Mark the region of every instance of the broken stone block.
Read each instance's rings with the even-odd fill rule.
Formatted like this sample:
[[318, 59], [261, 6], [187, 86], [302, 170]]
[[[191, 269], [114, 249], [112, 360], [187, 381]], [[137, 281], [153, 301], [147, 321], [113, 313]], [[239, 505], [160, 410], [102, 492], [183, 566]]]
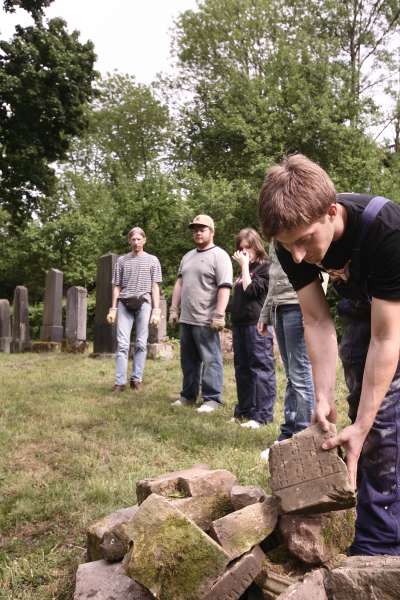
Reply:
[[354, 600], [367, 599], [392, 600], [400, 598], [400, 556], [354, 556], [345, 559], [342, 566], [327, 572], [325, 579], [325, 584], [328, 595], [333, 600]]
[[253, 549], [231, 564], [225, 572], [212, 587], [208, 593], [204, 596], [204, 600], [238, 600], [248, 588], [261, 570], [265, 555], [259, 546], [255, 546]]
[[239, 510], [244, 507], [264, 500], [267, 496], [266, 492], [261, 488], [257, 486], [246, 486], [234, 485], [231, 490], [231, 500], [234, 510]]
[[39, 353], [45, 353], [50, 352], [57, 353], [61, 352], [62, 346], [61, 342], [49, 341], [36, 341], [32, 343], [31, 351]]
[[102, 560], [82, 564], [78, 567], [76, 578], [76, 586], [74, 596], [74, 600], [151, 600], [155, 597], [140, 584], [134, 581], [125, 574], [121, 564], [110, 564]]
[[178, 489], [179, 480], [181, 476], [190, 475], [199, 472], [209, 471], [208, 465], [204, 464], [199, 464], [187, 469], [173, 472], [155, 477], [137, 481], [136, 486], [136, 492], [138, 504], [140, 504], [149, 496], [153, 493], [168, 497], [182, 497], [187, 496], [187, 494]]
[[262, 586], [260, 588], [262, 592], [262, 596], [263, 600], [274, 600], [281, 597], [279, 596], [284, 593], [289, 587], [295, 583], [295, 581], [293, 578], [278, 574], [271, 571], [268, 575], [264, 577]]
[[87, 556], [89, 561], [96, 561], [102, 558], [105, 558], [104, 551], [101, 546], [105, 534], [107, 533], [111, 534], [116, 527], [131, 520], [138, 510], [138, 505], [118, 510], [90, 525], [87, 530]]
[[[328, 600], [328, 596], [324, 584], [324, 569], [318, 569], [305, 576], [303, 580], [292, 585], [282, 594], [278, 596], [279, 600]], [[363, 597], [365, 600], [372, 597], [367, 595]], [[347, 596], [346, 600], [351, 600]], [[357, 600], [361, 600], [359, 597]]]
[[186, 498], [170, 499], [171, 504], [183, 512], [187, 517], [193, 521], [204, 531], [208, 531], [213, 521], [218, 519], [233, 511], [233, 507], [229, 498], [224, 495], [215, 495], [211, 496], [199, 496]]
[[181, 476], [178, 482], [178, 490], [182, 491], [187, 496], [195, 497], [198, 496], [210, 496], [214, 494], [225, 495], [229, 498], [232, 487], [236, 484], [237, 480], [235, 476], [231, 472], [222, 469], [199, 472], [195, 472]]
[[258, 544], [271, 534], [277, 524], [278, 516], [279, 501], [275, 498], [271, 496], [263, 501], [250, 505], [223, 517], [213, 522], [210, 530], [210, 534], [224, 549], [232, 559], [236, 558], [248, 551], [254, 546]]
[[162, 496], [152, 494], [141, 505], [132, 522], [133, 544], [123, 562], [127, 575], [144, 585], [160, 600], [198, 600], [210, 589], [216, 578], [222, 575], [230, 559], [226, 552], [194, 523]]
[[292, 554], [307, 564], [316, 565], [325, 563], [337, 554], [344, 553], [351, 544], [354, 536], [355, 510], [345, 510], [328, 513], [324, 513], [316, 515], [308, 515], [290, 514], [282, 515], [279, 522], [279, 530], [285, 543]]
[[160, 342], [156, 343], [149, 343], [147, 346], [147, 358], [156, 360], [160, 359], [165, 360], [170, 360], [174, 358], [174, 349], [173, 345], [167, 342]]
[[269, 465], [271, 477], [270, 483], [273, 494], [281, 499], [281, 512], [286, 513], [296, 512], [307, 513], [326, 512], [354, 507], [355, 503], [355, 494], [349, 479], [345, 463], [339, 456], [336, 448], [331, 450], [322, 450], [321, 445], [324, 440], [334, 435], [335, 429], [334, 424], [330, 432], [323, 432], [318, 425], [313, 425], [290, 438], [270, 447]]

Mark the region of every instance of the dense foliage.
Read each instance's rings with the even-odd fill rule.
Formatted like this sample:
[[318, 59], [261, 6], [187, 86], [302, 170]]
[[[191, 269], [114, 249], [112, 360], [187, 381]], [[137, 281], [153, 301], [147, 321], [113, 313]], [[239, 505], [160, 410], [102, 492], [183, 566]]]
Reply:
[[[96, 257], [109, 251], [120, 253], [127, 251], [126, 232], [134, 225], [140, 225], [148, 232], [148, 250], [161, 258], [167, 290], [172, 285], [181, 254], [192, 245], [186, 224], [195, 213], [210, 212], [217, 224], [217, 242], [231, 252], [234, 234], [245, 225], [257, 226], [256, 211], [257, 196], [266, 167], [287, 153], [301, 151], [327, 168], [340, 191], [372, 191], [400, 200], [399, 167], [400, 120], [397, 58], [400, 11], [397, 0], [372, 1], [290, 0], [203, 0], [196, 9], [183, 12], [176, 21], [173, 37], [174, 78], [159, 80], [155, 86], [143, 86], [132, 77], [115, 74], [98, 81], [91, 103], [93, 52], [90, 44], [80, 45], [76, 34], [68, 35], [61, 20], [51, 21], [45, 28], [40, 19], [47, 2], [22, 2], [5, 2], [9, 9], [16, 5], [36, 8], [36, 27], [18, 31], [10, 43], [1, 42], [0, 117], [5, 125], [0, 144], [1, 229], [0, 296], [10, 296], [16, 283], [28, 284], [32, 299], [41, 299], [45, 271], [52, 266], [64, 270], [66, 285], [79, 284], [94, 288]], [[384, 92], [393, 99], [393, 109], [380, 107], [377, 97]], [[76, 84], [59, 93], [62, 82], [73, 77]], [[52, 164], [56, 160], [59, 166], [57, 178], [53, 177]], [[391, 135], [391, 139], [375, 138], [381, 130]], [[61, 57], [65, 45], [70, 53]]]

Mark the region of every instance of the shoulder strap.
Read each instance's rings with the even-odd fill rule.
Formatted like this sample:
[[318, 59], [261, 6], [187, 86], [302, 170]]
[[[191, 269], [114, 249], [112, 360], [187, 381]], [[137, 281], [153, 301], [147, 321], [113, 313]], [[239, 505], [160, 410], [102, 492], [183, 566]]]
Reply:
[[359, 235], [357, 246], [359, 249], [371, 225], [382, 208], [389, 200], [387, 198], [380, 196], [373, 196], [368, 203], [363, 211], [361, 218], [361, 227]]

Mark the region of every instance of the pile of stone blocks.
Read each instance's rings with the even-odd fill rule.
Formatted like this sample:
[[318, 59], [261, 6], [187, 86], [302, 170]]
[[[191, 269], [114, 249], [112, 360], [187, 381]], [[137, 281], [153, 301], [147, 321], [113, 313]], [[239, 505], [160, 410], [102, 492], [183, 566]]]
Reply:
[[[240, 486], [231, 472], [222, 469], [212, 470], [206, 465], [196, 465], [188, 469], [137, 482], [137, 505], [116, 512], [91, 525], [88, 530], [88, 562], [78, 568], [74, 600], [146, 600], [154, 598], [162, 600], [303, 600], [341, 600], [359, 597], [396, 598], [390, 595], [398, 587], [400, 576], [400, 559], [350, 558], [340, 555], [352, 541], [355, 497], [348, 480], [346, 467], [336, 450], [322, 451], [320, 447], [325, 438], [334, 432], [322, 433], [317, 426], [312, 426], [292, 439], [273, 447], [270, 458], [272, 496], [256, 486]], [[276, 558], [279, 554], [287, 556], [280, 564]]]

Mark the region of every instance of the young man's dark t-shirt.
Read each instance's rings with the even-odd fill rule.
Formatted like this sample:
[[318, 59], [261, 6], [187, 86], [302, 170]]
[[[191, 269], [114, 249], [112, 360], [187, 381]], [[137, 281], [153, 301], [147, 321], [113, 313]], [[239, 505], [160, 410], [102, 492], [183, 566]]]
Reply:
[[[384, 205], [369, 228], [360, 250], [361, 280], [367, 282], [368, 293], [375, 298], [389, 300], [400, 300], [400, 205], [390, 201]], [[332, 242], [320, 265], [325, 269], [341, 270], [351, 258], [353, 250], [358, 239], [361, 225], [361, 215], [368, 202], [373, 196], [360, 194], [337, 194], [337, 201], [347, 209], [347, 222], [343, 235], [337, 240]], [[295, 290], [298, 291], [316, 279], [319, 275], [320, 268], [316, 265], [309, 264], [304, 261], [298, 264], [294, 262], [290, 253], [278, 243], [277, 248], [277, 255]]]

